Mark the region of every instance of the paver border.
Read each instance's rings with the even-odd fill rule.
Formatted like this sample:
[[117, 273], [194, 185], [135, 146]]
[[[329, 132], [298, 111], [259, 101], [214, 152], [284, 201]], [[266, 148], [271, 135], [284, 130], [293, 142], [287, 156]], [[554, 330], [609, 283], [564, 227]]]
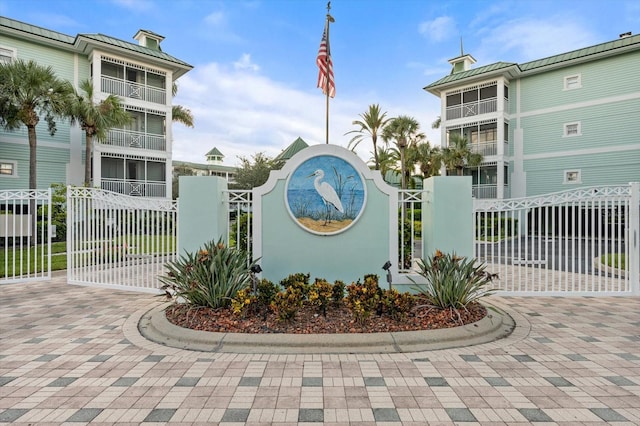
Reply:
[[[313, 353], [318, 354], [401, 353], [429, 351], [473, 346], [493, 342], [507, 338], [519, 327], [525, 329], [515, 334], [522, 336], [528, 335], [529, 324], [522, 316], [508, 312], [504, 307], [494, 303], [484, 303], [488, 310], [487, 316], [481, 320], [464, 326], [446, 329], [382, 333], [314, 334], [270, 334], [228, 333], [199, 331], [180, 327], [169, 322], [164, 314], [164, 310], [172, 303], [168, 302], [156, 306], [131, 318], [137, 322], [137, 332], [148, 341], [178, 350], [183, 350], [220, 353], [302, 354]], [[519, 317], [517, 325], [514, 316]]]

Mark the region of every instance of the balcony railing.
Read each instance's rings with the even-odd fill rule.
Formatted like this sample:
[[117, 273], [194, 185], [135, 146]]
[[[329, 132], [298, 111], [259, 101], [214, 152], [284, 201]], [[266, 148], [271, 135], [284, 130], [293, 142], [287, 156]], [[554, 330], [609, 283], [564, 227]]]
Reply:
[[[493, 199], [497, 198], [497, 193], [498, 185], [494, 184], [479, 184], [475, 185], [472, 185], [472, 194], [473, 198], [480, 199]], [[509, 186], [504, 184], [504, 189], [503, 198], [509, 198], [510, 196]]]
[[475, 143], [470, 144], [471, 150], [472, 152], [480, 154], [483, 156], [497, 155], [497, 143], [498, 142], [494, 141], [487, 142]]
[[166, 197], [166, 182], [150, 181], [127, 180], [108, 178], [102, 178], [101, 183], [101, 188], [110, 191], [132, 196], [155, 197]]
[[141, 132], [116, 129], [111, 129], [108, 134], [106, 141], [102, 144], [130, 148], [153, 150], [160, 151], [166, 151], [166, 140], [165, 136], [159, 135], [149, 134]]
[[166, 105], [166, 91], [162, 89], [124, 80], [106, 76], [101, 76], [101, 92], [110, 93], [121, 96], [130, 98], [139, 99], [146, 101]]
[[497, 111], [497, 98], [490, 98], [477, 101], [465, 103], [458, 105], [447, 107], [446, 114], [446, 119], [448, 120], [479, 115]]
[[[498, 141], [490, 141], [488, 142], [474, 143], [470, 144], [472, 152], [481, 154], [483, 157], [498, 155]], [[508, 142], [503, 142], [504, 146], [503, 155], [508, 155]]]

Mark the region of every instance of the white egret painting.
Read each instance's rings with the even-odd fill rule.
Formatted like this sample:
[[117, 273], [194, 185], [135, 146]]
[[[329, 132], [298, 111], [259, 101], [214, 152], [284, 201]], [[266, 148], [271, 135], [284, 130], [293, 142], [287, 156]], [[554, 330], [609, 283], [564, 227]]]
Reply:
[[319, 234], [335, 234], [344, 231], [357, 221], [364, 209], [366, 201], [366, 192], [363, 179], [356, 169], [349, 163], [341, 158], [329, 155], [320, 155], [309, 159], [300, 164], [289, 177], [286, 190], [286, 203], [289, 211], [294, 220], [302, 227], [311, 232]]

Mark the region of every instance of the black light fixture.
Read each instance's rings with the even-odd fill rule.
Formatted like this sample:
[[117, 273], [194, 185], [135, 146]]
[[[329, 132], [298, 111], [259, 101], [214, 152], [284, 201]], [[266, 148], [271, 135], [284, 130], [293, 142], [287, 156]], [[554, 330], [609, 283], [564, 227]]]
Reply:
[[252, 288], [254, 295], [257, 293], [257, 279], [255, 275], [263, 271], [259, 264], [255, 264], [250, 267], [252, 286]]
[[387, 279], [389, 290], [391, 289], [392, 279], [391, 271], [390, 269], [392, 265], [390, 261], [388, 259], [382, 267], [382, 269], [386, 271], [387, 273], [386, 277]]

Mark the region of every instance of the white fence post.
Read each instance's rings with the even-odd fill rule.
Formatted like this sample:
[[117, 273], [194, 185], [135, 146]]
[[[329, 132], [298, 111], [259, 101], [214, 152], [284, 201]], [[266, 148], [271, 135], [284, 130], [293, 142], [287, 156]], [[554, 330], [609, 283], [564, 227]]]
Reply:
[[631, 192], [629, 211], [628, 225], [629, 251], [629, 257], [627, 261], [629, 266], [631, 292], [635, 295], [640, 295], [640, 207], [640, 182], [630, 182]]

